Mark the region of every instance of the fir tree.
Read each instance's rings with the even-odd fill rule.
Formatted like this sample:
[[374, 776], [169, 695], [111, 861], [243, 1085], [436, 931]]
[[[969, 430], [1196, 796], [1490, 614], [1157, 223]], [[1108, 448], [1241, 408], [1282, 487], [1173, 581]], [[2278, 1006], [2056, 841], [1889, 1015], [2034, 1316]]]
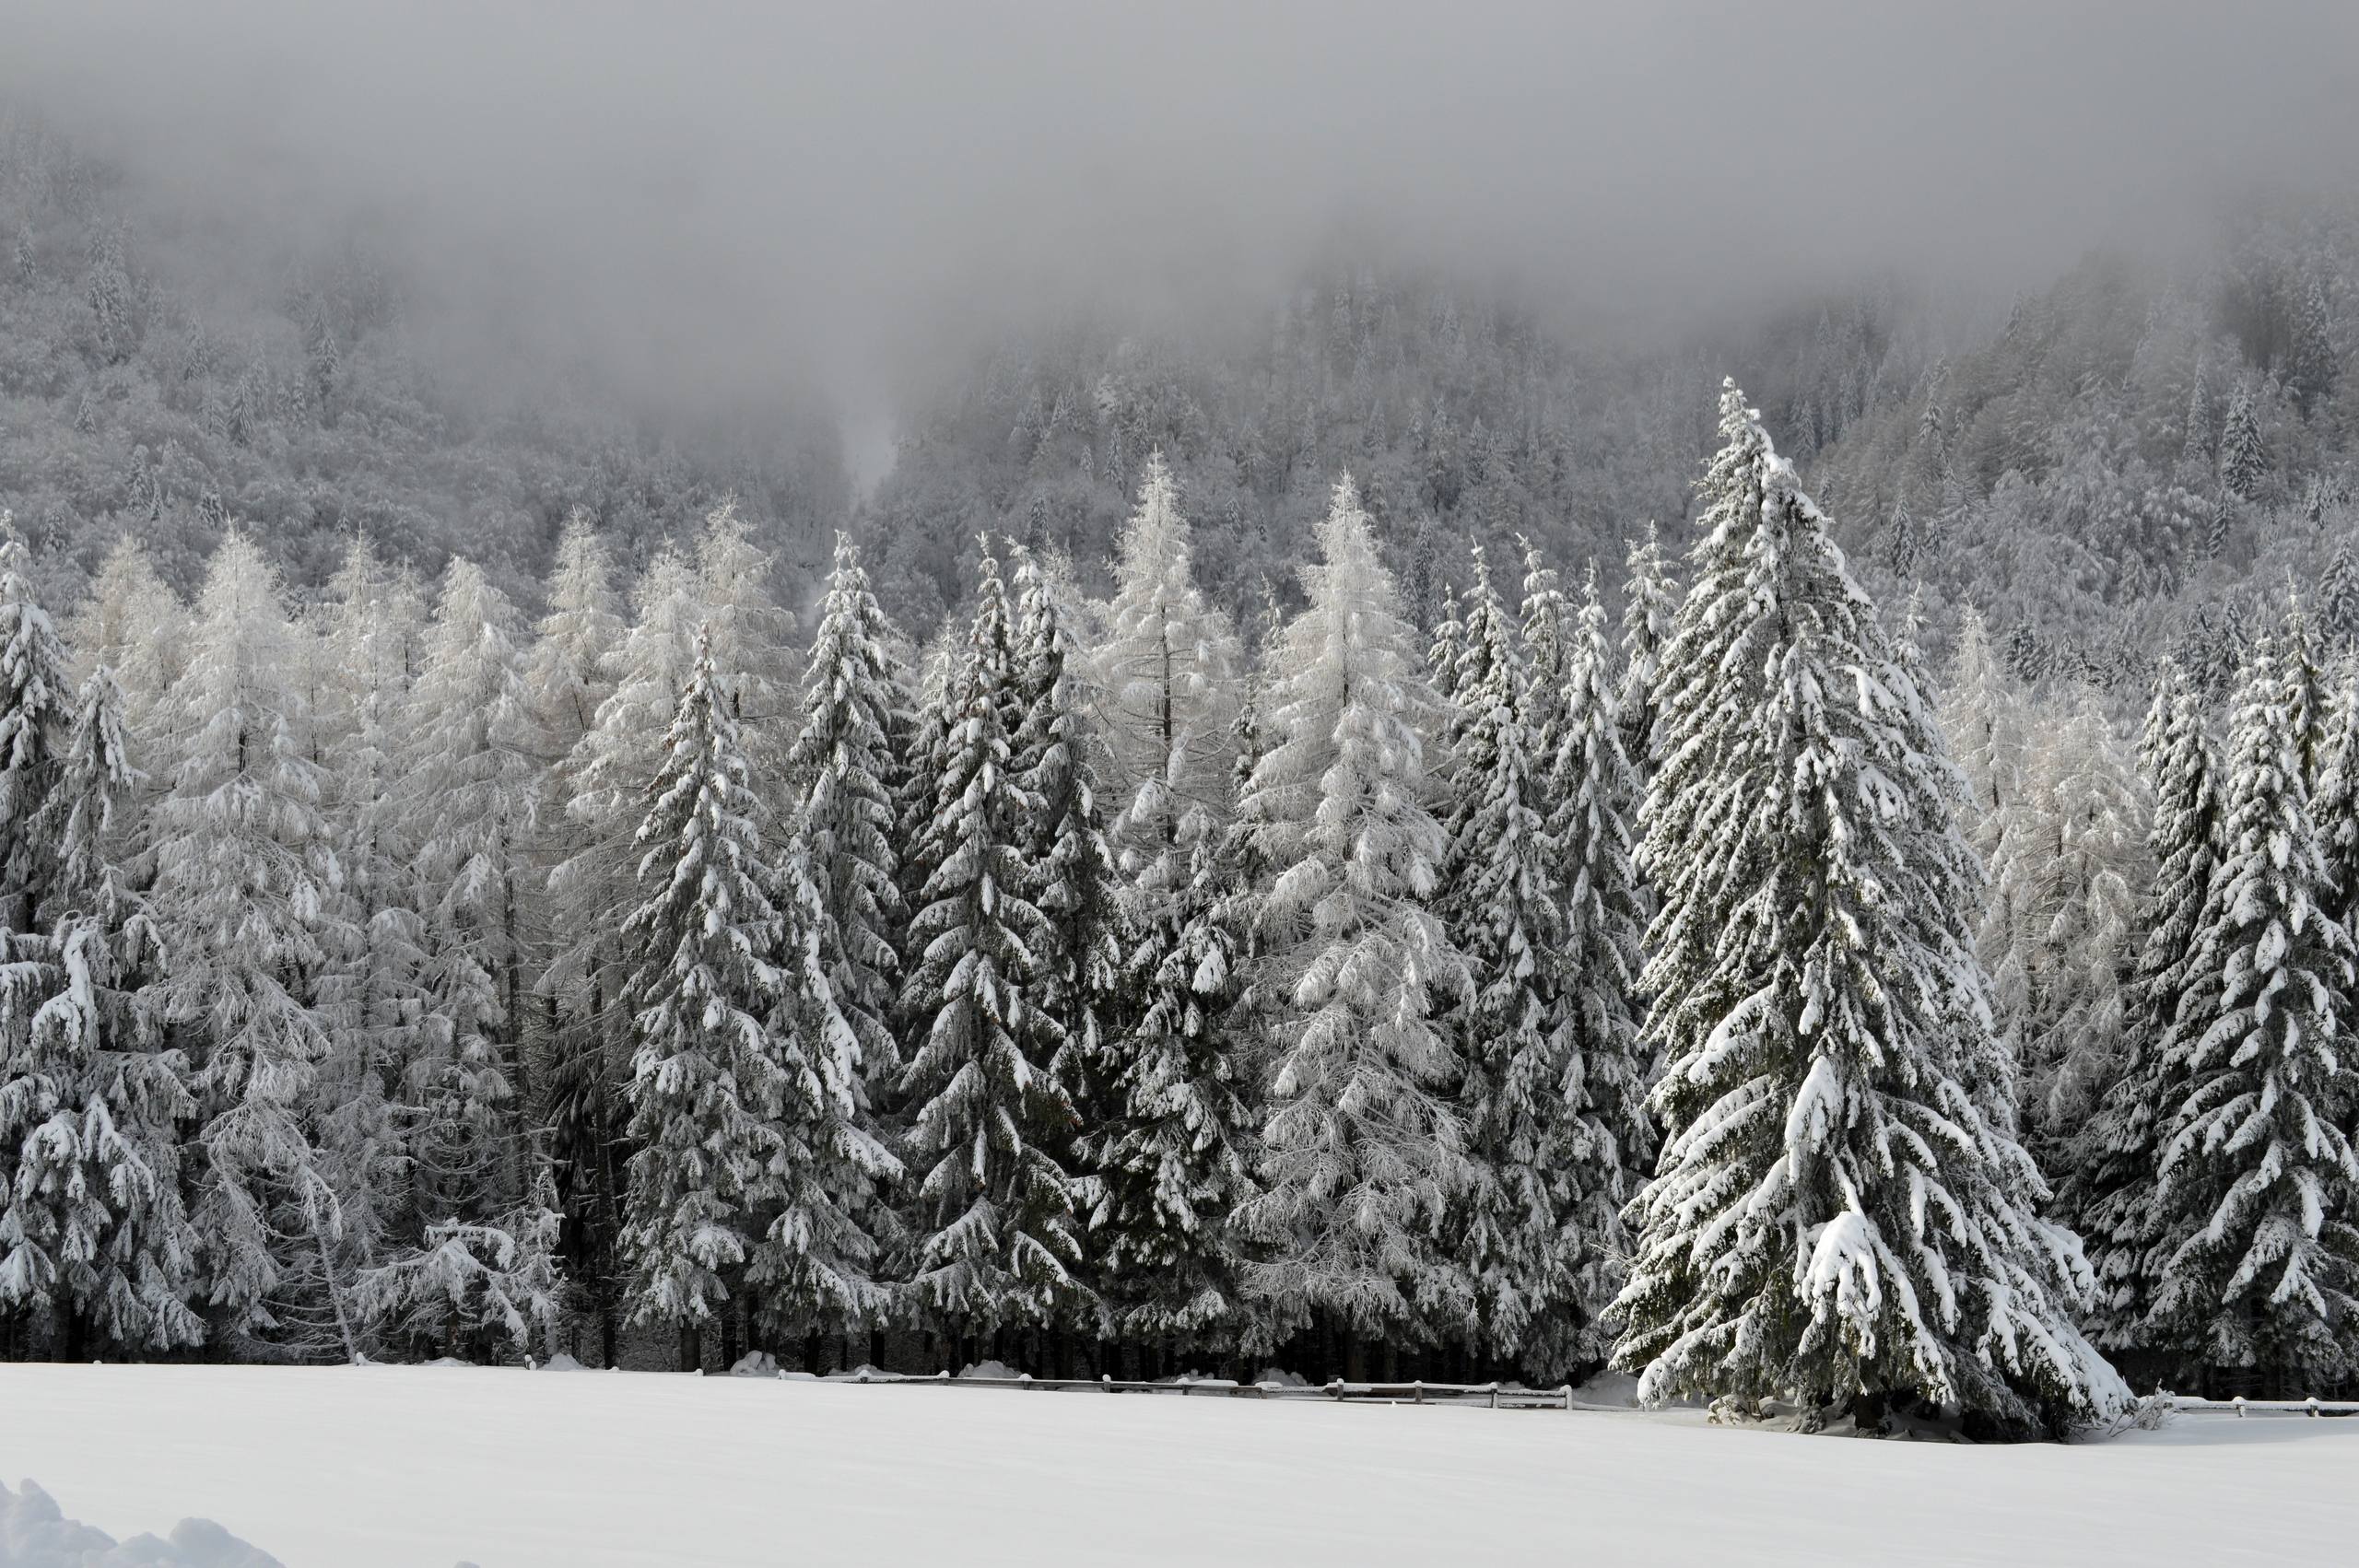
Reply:
[[2087, 1284], [2077, 1240], [2031, 1211], [2045, 1190], [2036, 1169], [1967, 1083], [2001, 1063], [1966, 928], [1975, 884], [1972, 856], [1954, 827], [1957, 782], [1932, 720], [1826, 533], [1825, 523], [1731, 382], [1721, 401], [1721, 447], [1700, 486], [1706, 535], [1659, 679], [1664, 759], [1645, 804], [1646, 858], [1662, 902], [1649, 933], [1648, 1028], [1669, 1061], [1652, 1103], [1667, 1131], [1657, 1179], [1631, 1209], [1641, 1239], [1620, 1305], [1629, 1325], [1615, 1354], [1650, 1401], [1684, 1394], [1873, 1406], [1912, 1397], [1955, 1404], [2005, 1430], [2032, 1430], [2111, 1411], [2127, 1392], [2071, 1325]]
[[2270, 462], [2259, 427], [2257, 410], [2249, 388], [2239, 386], [2231, 401], [2221, 441], [2219, 462], [2220, 477], [2225, 493], [2246, 500], [2255, 499], [2269, 471]]
[[1638, 769], [1623, 748], [1621, 698], [1614, 684], [1614, 657], [1591, 568], [1568, 652], [1563, 739], [1549, 748], [1552, 809], [1548, 826], [1563, 907], [1563, 1100], [1571, 1124], [1556, 1135], [1563, 1148], [1556, 1165], [1568, 1190], [1561, 1216], [1573, 1288], [1563, 1324], [1563, 1365], [1588, 1366], [1604, 1359], [1612, 1344], [1609, 1318], [1635, 1244], [1623, 1217], [1642, 1185], [1655, 1150], [1655, 1129], [1646, 1104], [1648, 1073], [1636, 1012], [1646, 906], [1637, 863], [1634, 816], [1643, 792]]
[[1273, 873], [1259, 920], [1276, 975], [1271, 991], [1284, 1052], [1271, 1084], [1263, 1131], [1265, 1191], [1239, 1211], [1239, 1225], [1265, 1252], [1247, 1268], [1247, 1289], [1266, 1305], [1281, 1332], [1320, 1316], [1353, 1335], [1424, 1332], [1424, 1324], [1459, 1324], [1471, 1309], [1471, 1286], [1438, 1233], [1449, 1203], [1469, 1180], [1463, 1126], [1449, 1101], [1461, 1068], [1440, 1018], [1471, 990], [1465, 963], [1430, 907], [1449, 839], [1427, 808], [1426, 738], [1439, 715], [1391, 578], [1378, 559], [1356, 486], [1343, 477], [1319, 531], [1321, 562], [1304, 570], [1309, 605], [1289, 624], [1276, 649], [1268, 698], [1272, 738], [1240, 808]]
[[113, 812], [137, 778], [128, 759], [120, 692], [103, 666], [84, 682], [72, 722], [56, 751], [57, 774], [31, 825], [51, 868], [39, 935], [10, 933], [0, 974], [0, 1307], [62, 1319], [54, 1348], [62, 1359], [80, 1354], [85, 1329], [133, 1353], [170, 1351], [201, 1341], [204, 1324], [192, 1308], [199, 1241], [182, 1203], [182, 1138], [196, 1110], [184, 1056], [167, 1046], [149, 992], [158, 955], [154, 927], [113, 856]]
[[2326, 908], [2333, 894], [2300, 770], [2295, 685], [2272, 639], [2263, 638], [2247, 665], [2230, 743], [2221, 860], [2196, 933], [2193, 980], [2166, 1046], [2166, 1067], [2180, 1092], [2161, 1140], [2157, 1281], [2145, 1328], [2150, 1342], [2189, 1364], [2253, 1376], [2280, 1393], [2343, 1376], [2354, 1360], [2350, 1326], [2359, 1313], [2359, 1171], [2347, 1131], [2352, 1080], [2338, 1053], [2336, 996], [2352, 986], [2351, 939]]
[[873, 594], [851, 538], [839, 532], [821, 617], [805, 667], [804, 721], [789, 761], [799, 794], [795, 820], [808, 851], [823, 910], [821, 930], [831, 990], [861, 1048], [863, 1070], [872, 1082], [890, 1082], [902, 1065], [891, 1019], [901, 964], [896, 940], [905, 925], [893, 784], [903, 765], [893, 752], [893, 736], [908, 723], [890, 649], [893, 633]]
[[2060, 1187], [2058, 1208], [2084, 1235], [2096, 1285], [2091, 1329], [2099, 1343], [2116, 1355], [2137, 1355], [2144, 1346], [2143, 1320], [2154, 1289], [2159, 1220], [2154, 1199], [2162, 1119], [2177, 1093], [2165, 1047], [2182, 1000], [2193, 988], [2197, 932], [2220, 856], [2219, 764], [2205, 732], [2201, 698], [2178, 665], [2165, 664], [2142, 736], [2140, 761], [2154, 799], [2146, 845], [2157, 876], [2138, 926], [2142, 933], [2126, 996], [2125, 1058], [2101, 1097]]
[[2359, 651], [2359, 565], [2354, 564], [2349, 536], [2338, 541], [2319, 584], [2318, 630], [2324, 653], [2330, 658]]
[[994, 1327], [1046, 1325], [1087, 1303], [1074, 1270], [1081, 1258], [1074, 1182], [1061, 1161], [1078, 1127], [1072, 1100], [1050, 1065], [1065, 1045], [1057, 1019], [1035, 1001], [1036, 957], [1054, 943], [1049, 918], [1027, 897], [1034, 880], [1025, 859], [1039, 804], [1012, 772], [1015, 735], [1026, 717], [1017, 683], [1015, 636], [995, 560], [985, 551], [965, 659], [947, 692], [932, 816], [917, 851], [929, 871], [910, 937], [915, 959], [906, 982], [907, 1012], [924, 1025], [913, 1046], [901, 1084], [915, 1106], [909, 1143], [921, 1164], [912, 1251], [914, 1304], [957, 1334]]
[[871, 1275], [876, 1243], [859, 1220], [874, 1181], [894, 1172], [892, 1157], [855, 1125], [860, 1048], [830, 995], [818, 946], [819, 900], [798, 857], [776, 862], [729, 687], [701, 636], [638, 837], [642, 898], [624, 925], [636, 965], [623, 994], [637, 1041], [632, 1081], [628, 1221], [622, 1238], [637, 1318], [679, 1328], [686, 1358], [695, 1361], [695, 1330], [740, 1292], [751, 1292], [766, 1317], [781, 1328], [838, 1328], [874, 1318], [884, 1300]]
[[1040, 941], [1034, 945], [1029, 1002], [1047, 1018], [1062, 1045], [1050, 1066], [1086, 1121], [1094, 1123], [1104, 1114], [1127, 1042], [1118, 980], [1129, 936], [1121, 886], [1098, 801], [1093, 740], [1087, 732], [1076, 669], [1077, 654], [1052, 587], [1029, 554], [1018, 554], [1015, 583], [1019, 602], [1011, 683], [1019, 711], [1010, 764], [1016, 784], [1032, 802], [1024, 846], [1029, 874], [1024, 894], [1045, 919]]

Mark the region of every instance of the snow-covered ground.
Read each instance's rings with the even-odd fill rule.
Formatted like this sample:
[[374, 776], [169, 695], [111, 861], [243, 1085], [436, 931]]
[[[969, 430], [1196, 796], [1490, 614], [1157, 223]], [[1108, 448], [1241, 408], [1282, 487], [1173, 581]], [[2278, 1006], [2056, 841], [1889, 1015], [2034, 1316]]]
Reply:
[[1313, 1565], [1599, 1563], [2081, 1565], [2328, 1562], [2359, 1537], [2359, 1420], [2181, 1418], [2166, 1430], [2078, 1446], [1964, 1447], [1715, 1429], [1691, 1414], [1510, 1412], [613, 1374], [437, 1368], [75, 1367], [0, 1365], [0, 1477], [37, 1480], [71, 1516], [122, 1538], [200, 1515], [299, 1568], [703, 1568], [707, 1565], [1198, 1563]]

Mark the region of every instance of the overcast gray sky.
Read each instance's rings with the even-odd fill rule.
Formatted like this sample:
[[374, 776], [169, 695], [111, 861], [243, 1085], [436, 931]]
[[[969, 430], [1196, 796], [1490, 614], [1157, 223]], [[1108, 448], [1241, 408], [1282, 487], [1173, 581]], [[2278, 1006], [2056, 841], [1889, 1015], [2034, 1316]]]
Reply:
[[1348, 220], [1390, 242], [1524, 275], [1586, 305], [1658, 312], [1899, 266], [2003, 287], [2038, 280], [2103, 237], [2160, 235], [2243, 181], [2333, 177], [2359, 145], [2359, 3], [1829, 3], [1590, 5], [1187, 0], [1151, 4], [650, 4], [332, 0], [134, 6], [108, 0], [0, 0], [0, 83], [29, 93], [161, 187], [230, 193], [259, 223], [335, 221], [355, 211], [399, 228], [460, 287], [480, 286], [610, 345], [731, 380], [794, 353], [853, 397], [963, 321], [1088, 291], [1142, 304], [1250, 290]]

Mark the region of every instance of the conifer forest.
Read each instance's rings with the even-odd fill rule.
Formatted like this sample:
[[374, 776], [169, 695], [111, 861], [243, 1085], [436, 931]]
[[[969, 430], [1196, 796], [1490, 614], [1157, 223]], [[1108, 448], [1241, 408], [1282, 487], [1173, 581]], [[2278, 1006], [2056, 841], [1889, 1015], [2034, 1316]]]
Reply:
[[[1483, 266], [1334, 229], [1214, 314], [1081, 290], [942, 333], [874, 439], [813, 380], [622, 343], [660, 316], [570, 345], [470, 304], [393, 223], [269, 223], [0, 77], [0, 1362], [541, 1365], [1024, 1375], [1573, 1385], [1625, 1375], [1638, 1402], [1822, 1423], [1945, 1417], [1969, 1438], [2055, 1439], [2130, 1421], [2142, 1397], [2359, 1398], [2359, 197], [2296, 181], [2242, 184], [2164, 244], [2089, 236], [1982, 290], [1862, 264], [1607, 329]], [[667, 175], [616, 159], [626, 208], [662, 211]], [[618, 243], [605, 284], [641, 286], [634, 243]]]

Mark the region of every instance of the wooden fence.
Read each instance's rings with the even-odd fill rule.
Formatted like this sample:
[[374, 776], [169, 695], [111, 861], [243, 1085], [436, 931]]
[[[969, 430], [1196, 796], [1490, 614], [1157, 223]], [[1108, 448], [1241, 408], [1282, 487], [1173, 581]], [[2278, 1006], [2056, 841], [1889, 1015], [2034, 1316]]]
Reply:
[[953, 1376], [945, 1372], [930, 1375], [892, 1374], [863, 1369], [838, 1381], [1037, 1391], [1091, 1391], [1102, 1393], [1387, 1404], [1465, 1405], [1498, 1410], [1619, 1410], [1626, 1407], [1589, 1404], [1576, 1399], [1569, 1385], [1544, 1390], [1496, 1382], [1475, 1385], [1430, 1383], [1418, 1380], [1385, 1383], [1332, 1381], [1316, 1386], [1185, 1377], [1162, 1383], [1133, 1380], [1036, 1378], [1023, 1375], [1010, 1377]]

